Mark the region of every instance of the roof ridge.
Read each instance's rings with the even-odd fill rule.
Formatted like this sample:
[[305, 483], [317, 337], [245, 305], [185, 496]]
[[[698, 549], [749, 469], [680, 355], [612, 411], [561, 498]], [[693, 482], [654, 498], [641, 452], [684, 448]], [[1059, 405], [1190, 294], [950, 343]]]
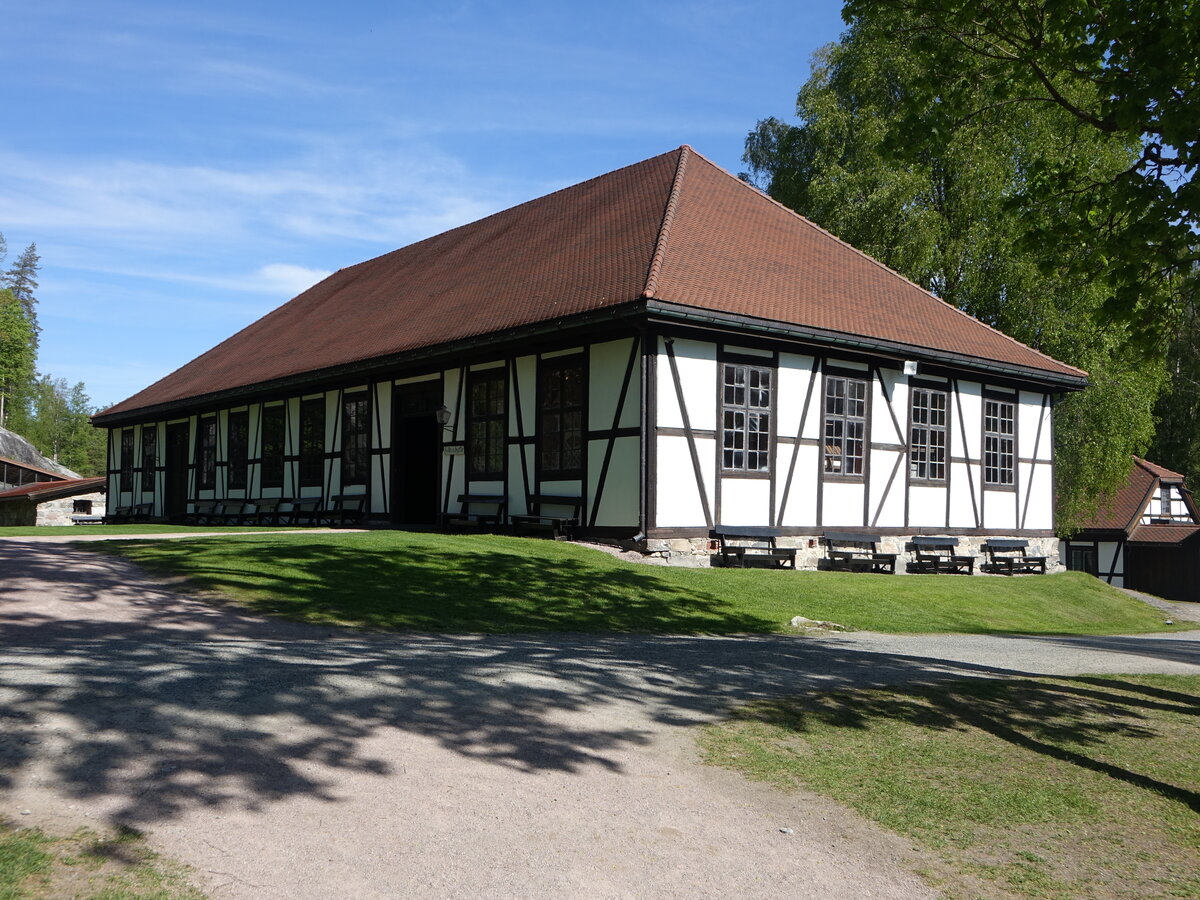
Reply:
[[973, 322], [989, 330], [1011, 342], [1059, 365], [1066, 366], [1086, 376], [1088, 372], [1072, 366], [1022, 342], [951, 304], [914, 282], [906, 276], [884, 264], [791, 208], [773, 198], [764, 191], [734, 175], [700, 153], [693, 150], [693, 154], [720, 172], [761, 198], [771, 203], [798, 219], [805, 224], [840, 244], [877, 267], [907, 283], [925, 295]]
[[689, 154], [696, 152], [688, 144], [682, 144], [679, 149], [679, 158], [657, 237], [642, 297], [654, 299], [658, 280], [666, 250], [666, 245], [676, 210]]

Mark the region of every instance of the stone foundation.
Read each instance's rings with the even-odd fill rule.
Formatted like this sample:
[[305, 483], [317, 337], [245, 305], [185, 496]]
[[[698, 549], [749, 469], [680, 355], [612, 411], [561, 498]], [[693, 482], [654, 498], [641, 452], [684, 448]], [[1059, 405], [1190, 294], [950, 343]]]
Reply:
[[74, 524], [72, 516], [78, 514], [74, 512], [74, 503], [78, 500], [92, 501], [91, 515], [103, 516], [105, 512], [105, 493], [92, 493], [43, 502], [37, 505], [36, 523], [30, 523], [40, 526], [70, 526]]
[[[672, 565], [688, 567], [708, 567], [716, 551], [717, 541], [704, 538], [671, 538], [667, 539], [646, 539], [635, 547], [648, 557], [661, 559]], [[1047, 572], [1063, 571], [1058, 537], [1031, 537], [997, 534], [986, 536], [957, 536], [959, 541], [955, 555], [976, 556], [975, 573], [980, 574], [979, 567], [986, 560], [980, 546], [990, 539], [1014, 538], [1028, 540], [1027, 555], [1047, 557]], [[818, 536], [799, 535], [778, 537], [777, 545], [781, 547], [794, 547], [797, 551], [796, 563], [798, 569], [816, 570], [826, 554]], [[882, 536], [878, 552], [897, 555], [896, 574], [906, 574], [908, 563], [916, 561], [916, 551], [911, 547], [912, 535]]]

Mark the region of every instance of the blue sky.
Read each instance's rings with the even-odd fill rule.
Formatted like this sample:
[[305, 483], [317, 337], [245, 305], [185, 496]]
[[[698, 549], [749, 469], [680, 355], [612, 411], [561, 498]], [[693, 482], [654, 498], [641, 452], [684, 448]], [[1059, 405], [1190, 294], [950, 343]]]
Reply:
[[86, 383], [95, 403], [106, 405], [128, 396], [212, 346], [330, 272], [534, 197], [687, 143], [729, 170], [739, 172], [743, 137], [760, 117], [791, 114], [813, 50], [836, 38], [842, 27], [839, 2], [680, 2], [581, 4], [538, 2], [357, 3], [261, 2], [41, 2], [5, 5], [2, 79], [6, 126], [0, 136], [0, 231], [8, 239], [9, 263], [32, 240], [44, 263], [40, 279], [41, 371]]

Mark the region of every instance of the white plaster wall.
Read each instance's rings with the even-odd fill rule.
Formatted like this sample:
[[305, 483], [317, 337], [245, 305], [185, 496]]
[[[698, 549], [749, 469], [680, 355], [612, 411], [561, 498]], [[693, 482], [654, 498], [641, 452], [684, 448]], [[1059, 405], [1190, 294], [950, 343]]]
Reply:
[[[632, 338], [592, 345], [590, 352], [590, 369], [588, 407], [589, 430], [606, 430], [612, 427], [631, 350], [634, 342]], [[633, 389], [640, 386], [638, 365], [636, 359], [622, 410], [619, 428], [638, 424], [638, 392]]]
[[1010, 530], [1017, 529], [1016, 498], [1014, 492], [1008, 491], [984, 490], [984, 528]]
[[826, 482], [823, 487], [822, 524], [826, 526], [864, 526], [863, 509], [865, 485], [857, 483]]
[[761, 478], [723, 478], [721, 484], [721, 501], [720, 524], [734, 526], [762, 526], [771, 521], [770, 510], [770, 480]]
[[982, 424], [982, 387], [978, 382], [958, 381], [958, 398], [951, 397], [952, 424], [956, 418], [959, 425], [954, 427], [951, 439], [952, 456], [961, 458], [966, 457], [978, 462], [981, 458]]
[[[716, 343], [677, 339], [674, 343], [674, 352], [684, 399], [692, 428], [700, 430], [714, 430], [717, 426], [717, 380]], [[683, 416], [680, 410], [670, 364], [662, 338], [656, 366], [657, 412], [659, 427], [683, 428]]]
[[819, 417], [822, 398], [817, 396], [817, 385], [813, 385], [805, 433], [801, 436], [800, 419], [803, 412], [804, 402], [811, 383], [817, 379], [813, 372], [813, 357], [782, 352], [776, 377], [777, 434], [793, 438], [797, 436], [816, 437], [816, 428], [814, 423]]
[[[515, 361], [514, 371], [510, 373], [509, 388], [508, 428], [510, 436], [518, 436], [518, 423], [525, 437], [536, 433], [536, 398], [537, 356], [519, 356]], [[516, 399], [519, 394], [520, 414], [519, 420], [516, 413]], [[466, 412], [464, 407], [463, 415], [465, 420]]]
[[[914, 485], [910, 488], [909, 501], [909, 525], [915, 528], [937, 528], [946, 527], [946, 503], [947, 489], [943, 487], [935, 487], [923, 485]], [[969, 508], [969, 498], [964, 491], [964, 495]], [[967, 514], [969, 519], [971, 514], [968, 507]], [[970, 524], [974, 524], [971, 517]]]
[[974, 528], [979, 526], [976, 520], [976, 507], [972, 505], [972, 490], [974, 490], [976, 505], [978, 501], [980, 470], [978, 465], [969, 465], [965, 463], [953, 463], [949, 466], [951, 498], [949, 527], [958, 528]]
[[[906, 428], [910, 393], [906, 378], [899, 370], [881, 369], [879, 378], [872, 378], [870, 415], [871, 419], [871, 435], [873, 443], [907, 444]], [[886, 400], [888, 396], [892, 397], [890, 405]]]
[[1023, 480], [1021, 498], [1023, 517], [1022, 528], [1048, 530], [1054, 528], [1053, 513], [1053, 479], [1052, 468], [1049, 464], [1027, 465], [1021, 467]]
[[[895, 451], [881, 450], [872, 450], [870, 454], [869, 481], [869, 519], [867, 523], [873, 527], [904, 527], [905, 476], [906, 455]], [[893, 430], [889, 422], [888, 429]]]
[[[816, 525], [817, 485], [816, 477], [819, 448], [812, 445], [798, 445], [794, 448], [795, 462], [790, 489], [787, 498], [786, 505], [783, 509], [782, 524], [788, 526], [812, 526]], [[778, 491], [778, 501], [782, 504], [787, 475], [787, 471], [783, 464], [785, 446], [781, 446]], [[810, 410], [809, 421], [815, 418]]]
[[595, 513], [595, 523], [597, 527], [637, 526], [639, 521], [640, 473], [640, 440], [636, 437], [626, 437], [615, 440], [602, 496], [598, 498], [599, 506], [596, 510], [598, 482], [608, 441], [593, 441], [591, 449], [593, 463], [589, 469], [589, 501]]
[[1019, 456], [1023, 458], [1032, 458], [1046, 460], [1051, 459], [1050, 404], [1043, 410], [1041, 405], [1045, 396], [1038, 392], [1021, 391], [1019, 396], [1017, 432]]
[[[702, 527], [706, 524], [686, 437], [658, 436], [656, 440], [657, 455], [656, 506], [655, 524], [659, 527]], [[712, 440], [707, 442], [711, 450]]]

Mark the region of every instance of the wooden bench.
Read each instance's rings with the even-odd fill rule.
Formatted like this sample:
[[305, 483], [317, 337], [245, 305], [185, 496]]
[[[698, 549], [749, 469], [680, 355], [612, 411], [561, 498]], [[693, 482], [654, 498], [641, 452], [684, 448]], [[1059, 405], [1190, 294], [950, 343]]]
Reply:
[[[578, 496], [569, 496], [534, 494], [527, 497], [528, 514], [511, 516], [514, 534], [523, 535], [543, 535], [558, 539], [569, 538], [579, 526], [583, 507], [583, 499]], [[569, 514], [548, 514], [543, 510], [547, 506], [565, 511], [570, 510]]]
[[980, 547], [987, 557], [987, 561], [981, 565], [981, 572], [1011, 576], [1018, 574], [1045, 574], [1047, 570], [1047, 562], [1046, 557], [1027, 556], [1028, 541], [1021, 539], [990, 539]]
[[731, 526], [717, 526], [711, 533], [719, 542], [717, 559], [721, 567], [742, 567], [759, 564], [768, 568], [796, 568], [796, 549], [776, 546], [780, 531], [776, 528]]
[[365, 494], [337, 495], [331, 497], [332, 508], [322, 513], [319, 519], [324, 523], [337, 527], [345, 527], [348, 523], [361, 526], [365, 522], [367, 511], [366, 502], [367, 498]]
[[960, 555], [953, 552], [959, 543], [957, 538], [949, 537], [915, 536], [912, 541], [917, 558], [908, 564], [908, 572], [916, 574], [973, 574], [976, 557], [969, 555]]
[[101, 525], [105, 523], [106, 516], [96, 515], [90, 515], [79, 514], [70, 516], [74, 525]]
[[287, 510], [280, 510], [277, 514], [277, 520], [279, 524], [302, 526], [314, 526], [319, 524], [323, 502], [323, 497], [307, 497], [288, 500], [289, 506]]
[[201, 500], [192, 502], [193, 510], [183, 515], [183, 522], [190, 525], [205, 524], [210, 524], [209, 519], [215, 510], [218, 502], [214, 500]]
[[291, 504], [290, 498], [260, 498], [256, 500], [248, 501], [242, 517], [244, 523], [258, 525], [273, 525], [278, 523], [281, 504]]
[[[868, 534], [833, 532], [827, 532], [820, 538], [826, 549], [826, 567], [832, 571], [862, 572], [884, 574], [895, 574], [896, 554], [884, 554], [876, 551], [882, 540], [881, 536]], [[847, 545], [855, 549], [844, 549]]]
[[110, 514], [103, 517], [103, 524], [116, 524], [151, 520], [153, 516], [154, 503], [142, 503], [117, 508]]
[[240, 525], [244, 521], [247, 506], [252, 505], [241, 499], [228, 499], [219, 501], [208, 515], [206, 524], [213, 525]]
[[[445, 513], [440, 516], [440, 523], [443, 528], [480, 529], [487, 527], [497, 528], [505, 522], [507, 499], [506, 495], [462, 494], [457, 498], [461, 510], [456, 513]], [[493, 507], [495, 511], [487, 512], [479, 511], [479, 507]]]

